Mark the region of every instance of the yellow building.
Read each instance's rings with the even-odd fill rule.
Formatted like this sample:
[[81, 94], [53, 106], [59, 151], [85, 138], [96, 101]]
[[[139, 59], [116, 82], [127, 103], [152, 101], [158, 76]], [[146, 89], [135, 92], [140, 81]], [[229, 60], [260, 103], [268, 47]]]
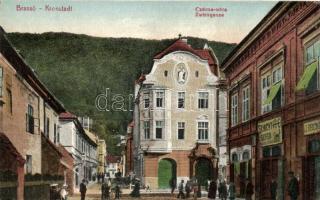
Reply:
[[98, 139], [98, 152], [97, 156], [98, 164], [97, 170], [98, 174], [104, 174], [105, 172], [105, 158], [107, 153], [106, 150], [106, 144], [105, 140], [100, 139], [99, 141]]

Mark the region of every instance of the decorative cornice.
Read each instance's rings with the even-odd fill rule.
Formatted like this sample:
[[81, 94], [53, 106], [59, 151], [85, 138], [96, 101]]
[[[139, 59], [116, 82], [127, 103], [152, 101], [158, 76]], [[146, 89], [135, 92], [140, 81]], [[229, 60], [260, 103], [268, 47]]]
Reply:
[[277, 39], [282, 35], [287, 34], [283, 29], [288, 26], [301, 15], [301, 12], [305, 11], [306, 8], [310, 7], [315, 4], [311, 2], [282, 2], [281, 4], [277, 4], [273, 10], [254, 28], [238, 46], [234, 51], [229, 54], [230, 55], [222, 64], [222, 70], [226, 71], [228, 67], [230, 71], [232, 67], [239, 65], [248, 59], [260, 49], [264, 47], [268, 43]]

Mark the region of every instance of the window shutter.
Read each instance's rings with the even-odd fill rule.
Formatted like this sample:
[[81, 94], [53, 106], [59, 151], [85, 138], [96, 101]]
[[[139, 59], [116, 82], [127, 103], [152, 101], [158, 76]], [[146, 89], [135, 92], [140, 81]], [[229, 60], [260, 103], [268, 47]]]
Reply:
[[26, 112], [26, 131], [29, 132], [29, 116]]
[[29, 125], [30, 129], [30, 133], [32, 133], [33, 135], [34, 131], [34, 118], [32, 116], [28, 116], [31, 118], [29, 120], [30, 124]]

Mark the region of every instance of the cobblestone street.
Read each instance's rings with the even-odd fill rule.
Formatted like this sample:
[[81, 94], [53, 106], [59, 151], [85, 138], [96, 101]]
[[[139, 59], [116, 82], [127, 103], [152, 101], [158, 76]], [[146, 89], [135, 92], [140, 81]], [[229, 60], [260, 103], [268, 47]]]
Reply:
[[[173, 197], [169, 194], [169, 190], [161, 190], [157, 191], [145, 192], [145, 190], [141, 190], [141, 197], [139, 198], [133, 198], [129, 196], [129, 195], [131, 191], [130, 189], [123, 189], [122, 191], [122, 195], [121, 200], [132, 200], [136, 199], [147, 200], [175, 200], [177, 195], [177, 190]], [[87, 191], [86, 200], [99, 200], [101, 199], [100, 194], [100, 185], [98, 184], [94, 184], [90, 186], [89, 185]], [[73, 196], [68, 198], [68, 200], [80, 200], [80, 194], [76, 192]], [[199, 200], [204, 200], [209, 199], [206, 197], [207, 193], [203, 191], [203, 197], [201, 198], [196, 198]], [[235, 200], [243, 200], [239, 198], [238, 198]], [[110, 199], [114, 200], [114, 197]], [[193, 198], [189, 198], [190, 200]], [[217, 200], [220, 198], [216, 198]]]

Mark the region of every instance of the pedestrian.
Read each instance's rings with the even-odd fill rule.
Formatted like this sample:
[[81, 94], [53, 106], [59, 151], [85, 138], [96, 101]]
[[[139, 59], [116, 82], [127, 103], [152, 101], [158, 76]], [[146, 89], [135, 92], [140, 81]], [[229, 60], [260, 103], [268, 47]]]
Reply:
[[215, 200], [216, 196], [217, 188], [217, 183], [213, 180], [212, 179], [209, 185], [208, 198], [210, 200]]
[[230, 182], [229, 185], [229, 189], [228, 194], [229, 192], [229, 198], [230, 200], [234, 200], [236, 196], [236, 188], [234, 183], [232, 182]]
[[83, 179], [81, 184], [80, 185], [81, 200], [85, 200], [86, 192], [87, 190], [86, 181], [87, 180]]
[[110, 189], [109, 185], [105, 182], [104, 182], [101, 187], [101, 200], [109, 200], [110, 198]]
[[176, 179], [173, 177], [172, 177], [169, 182], [169, 183], [171, 190], [171, 194], [173, 194], [176, 187]]
[[219, 197], [223, 200], [226, 200], [227, 198], [227, 186], [225, 181], [223, 180], [221, 184], [221, 197]]
[[190, 197], [191, 189], [191, 182], [189, 179], [186, 183], [185, 188], [186, 194], [186, 198], [189, 198]]
[[252, 195], [254, 194], [254, 190], [253, 185], [250, 180], [251, 179], [247, 179], [246, 189], [245, 190], [245, 194], [246, 200], [252, 200]]
[[181, 181], [178, 187], [179, 192], [177, 197], [179, 200], [180, 196], [182, 199], [185, 199], [184, 188], [184, 180], [181, 180]]
[[122, 176], [122, 174], [119, 168], [118, 167], [117, 172], [115, 175], [116, 178], [121, 178]]
[[201, 187], [200, 182], [198, 182], [198, 186], [197, 189], [198, 187], [197, 192], [197, 197], [201, 198], [202, 196], [201, 191]]
[[140, 179], [136, 178], [135, 181], [134, 188], [132, 192], [130, 194], [131, 197], [140, 197]]
[[273, 178], [270, 184], [270, 190], [271, 198], [272, 200], [276, 200], [277, 188], [277, 183]]
[[120, 193], [121, 193], [119, 184], [117, 183], [116, 182], [115, 191], [115, 199], [120, 199]]
[[290, 179], [288, 185], [288, 195], [290, 196], [291, 200], [297, 200], [299, 195], [299, 183], [297, 179], [294, 175], [294, 172], [290, 171], [288, 174]]
[[194, 176], [192, 179], [193, 196], [193, 200], [197, 200], [198, 186], [197, 180]]
[[67, 200], [67, 196], [68, 194], [67, 190], [67, 186], [68, 185], [64, 184], [61, 189], [60, 192], [60, 199], [63, 200]]

